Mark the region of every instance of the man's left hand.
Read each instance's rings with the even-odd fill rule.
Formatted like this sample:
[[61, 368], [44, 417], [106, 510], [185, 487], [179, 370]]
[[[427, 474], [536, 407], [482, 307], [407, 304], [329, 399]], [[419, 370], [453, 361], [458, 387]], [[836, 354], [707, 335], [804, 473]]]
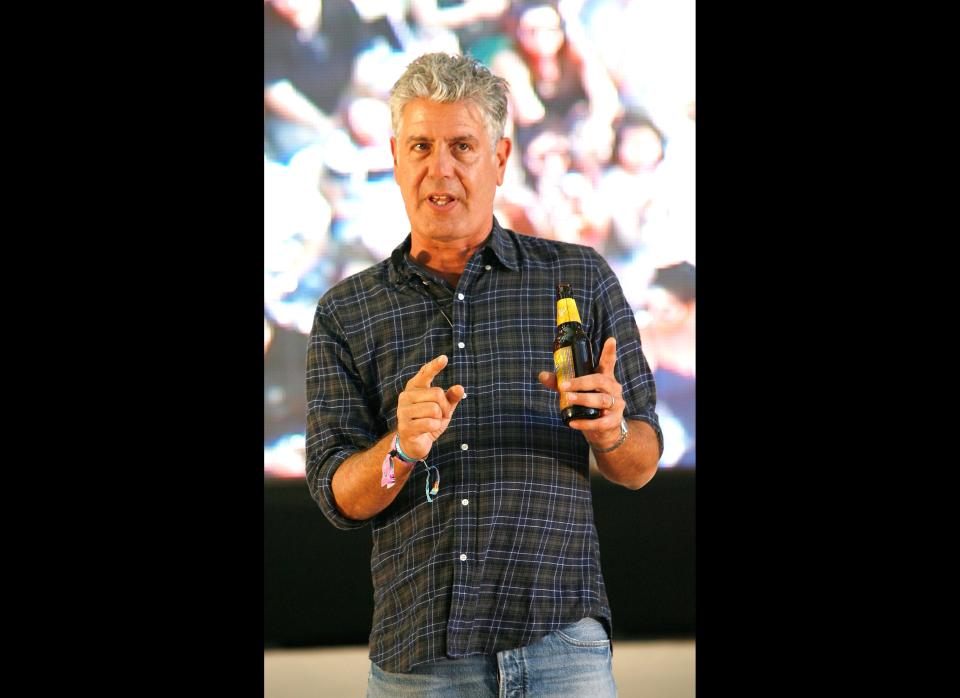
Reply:
[[569, 421], [569, 427], [582, 431], [589, 442], [600, 449], [612, 446], [620, 437], [620, 426], [625, 406], [622, 394], [622, 386], [615, 380], [614, 371], [616, 360], [616, 339], [610, 336], [605, 342], [596, 369], [596, 373], [578, 377], [557, 386], [555, 373], [543, 371], [538, 376], [540, 382], [549, 389], [566, 393], [568, 403], [601, 409], [601, 416], [596, 419], [578, 419]]

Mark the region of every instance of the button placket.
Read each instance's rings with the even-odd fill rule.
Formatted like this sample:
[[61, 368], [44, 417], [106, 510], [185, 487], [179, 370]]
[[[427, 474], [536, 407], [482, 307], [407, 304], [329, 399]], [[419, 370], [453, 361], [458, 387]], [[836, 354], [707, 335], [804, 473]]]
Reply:
[[[454, 592], [451, 607], [451, 617], [460, 619], [456, 624], [456, 632], [447, 640], [454, 651], [466, 651], [471, 624], [464, 619], [473, 617], [477, 605], [478, 563], [481, 558], [478, 546], [477, 472], [474, 468], [473, 449], [477, 447], [477, 435], [473, 427], [483, 406], [483, 401], [476, 403], [477, 413], [473, 409], [474, 405], [461, 401], [457, 410], [466, 408], [456, 426], [457, 430], [453, 448], [459, 443], [460, 453], [454, 457], [461, 477], [453, 494], [460, 502], [459, 510], [455, 514], [456, 540], [459, 547], [454, 549]], [[492, 266], [479, 261], [469, 265], [454, 296], [454, 330], [453, 341], [458, 383], [474, 392], [476, 362], [474, 358], [477, 340], [469, 334], [475, 328], [474, 306], [468, 305], [467, 297], [478, 298], [489, 284], [485, 280], [486, 273], [492, 271]], [[466, 339], [471, 338], [471, 349], [466, 352]]]
[[[476, 604], [475, 594], [471, 590], [480, 582], [475, 577], [477, 570], [475, 563], [479, 558], [477, 547], [477, 527], [478, 523], [475, 497], [477, 485], [471, 447], [476, 445], [473, 427], [477, 417], [472, 404], [462, 400], [458, 405], [457, 431], [455, 444], [459, 444], [460, 452], [455, 459], [460, 477], [453, 495], [461, 503], [455, 516], [456, 536], [458, 547], [453, 550], [456, 557], [454, 575], [456, 589], [450, 615], [458, 617], [469, 617]], [[473, 307], [468, 304], [467, 297], [478, 295], [477, 283], [486, 273], [472, 263], [467, 269], [454, 295], [453, 311], [454, 315], [453, 340], [457, 371], [456, 379], [465, 389], [475, 390], [475, 364], [473, 345], [467, 350], [467, 340], [473, 328], [471, 321]], [[466, 637], [450, 639], [451, 647], [466, 642]], [[493, 268], [486, 265], [487, 273]], [[482, 408], [482, 404], [477, 402], [478, 409]]]
[[[466, 389], [471, 386], [473, 378], [472, 363], [467, 352], [463, 351], [466, 347], [465, 339], [469, 330], [469, 306], [464, 302], [465, 294], [458, 291], [454, 294], [453, 315], [454, 356], [457, 370], [455, 380]], [[455, 458], [457, 478], [452, 495], [462, 502], [469, 494], [472, 467], [462, 447], [469, 439], [471, 425], [475, 419], [472, 402], [461, 399], [457, 409], [456, 432], [458, 441], [453, 442], [461, 446], [461, 454]], [[457, 529], [457, 547], [453, 550], [456, 557], [454, 575], [455, 587], [469, 588], [471, 584], [471, 565], [464, 564], [473, 560], [473, 550], [475, 533], [472, 528], [473, 522], [468, 516], [468, 510], [462, 509], [455, 518], [455, 525]], [[469, 596], [460, 596], [455, 592], [451, 609], [452, 615], [458, 615], [469, 602]], [[456, 645], [457, 641], [453, 639], [452, 644]]]

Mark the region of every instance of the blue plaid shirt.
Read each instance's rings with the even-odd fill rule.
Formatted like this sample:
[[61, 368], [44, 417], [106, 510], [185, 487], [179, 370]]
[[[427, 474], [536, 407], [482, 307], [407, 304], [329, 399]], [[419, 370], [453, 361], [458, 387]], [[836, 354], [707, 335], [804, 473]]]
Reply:
[[[616, 379], [623, 385], [626, 418], [648, 421], [664, 446], [656, 414], [654, 381], [642, 351], [634, 316], [610, 267], [593, 248], [529, 237], [501, 228], [495, 219], [488, 243], [469, 260], [455, 290], [409, 262], [409, 235], [390, 258], [335, 285], [318, 302], [307, 355], [307, 481], [313, 497], [332, 524], [344, 530], [371, 524], [374, 611], [369, 658], [385, 671], [402, 672], [425, 662], [517, 648], [590, 615], [612, 627], [592, 509], [587, 444], [581, 433], [562, 424], [557, 394], [538, 383], [538, 372], [554, 370], [552, 349], [556, 327], [556, 285], [570, 283], [596, 359], [607, 336], [617, 337]], [[341, 462], [395, 430], [398, 395], [420, 367], [441, 353], [450, 361], [432, 383], [444, 389], [460, 383], [467, 393], [426, 460], [439, 469], [441, 484], [432, 504], [423, 495], [429, 472], [420, 464], [388, 508], [366, 522], [347, 519], [337, 511], [330, 483]]]

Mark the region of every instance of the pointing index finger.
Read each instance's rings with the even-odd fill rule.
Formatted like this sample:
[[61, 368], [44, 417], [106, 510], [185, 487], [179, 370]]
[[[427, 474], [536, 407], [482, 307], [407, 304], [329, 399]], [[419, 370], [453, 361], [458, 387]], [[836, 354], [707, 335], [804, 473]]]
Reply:
[[442, 354], [422, 366], [418, 372], [407, 382], [407, 388], [426, 388], [430, 387], [433, 379], [448, 364], [448, 357]]

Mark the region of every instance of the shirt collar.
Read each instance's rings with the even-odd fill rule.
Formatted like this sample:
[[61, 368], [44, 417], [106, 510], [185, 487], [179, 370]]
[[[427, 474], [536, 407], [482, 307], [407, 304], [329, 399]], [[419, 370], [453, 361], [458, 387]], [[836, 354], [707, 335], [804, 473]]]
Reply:
[[500, 261], [503, 266], [513, 271], [517, 271], [519, 267], [516, 248], [512, 239], [500, 225], [495, 216], [494, 218], [492, 231], [485, 248], [486, 254], [491, 255]]
[[[482, 251], [488, 261], [497, 260], [506, 268], [515, 272], [519, 267], [517, 259], [517, 253], [513, 242], [494, 216], [491, 233]], [[409, 233], [404, 240], [392, 251], [388, 266], [388, 277], [391, 283], [402, 286], [413, 270], [405, 257], [411, 246], [411, 237]]]

